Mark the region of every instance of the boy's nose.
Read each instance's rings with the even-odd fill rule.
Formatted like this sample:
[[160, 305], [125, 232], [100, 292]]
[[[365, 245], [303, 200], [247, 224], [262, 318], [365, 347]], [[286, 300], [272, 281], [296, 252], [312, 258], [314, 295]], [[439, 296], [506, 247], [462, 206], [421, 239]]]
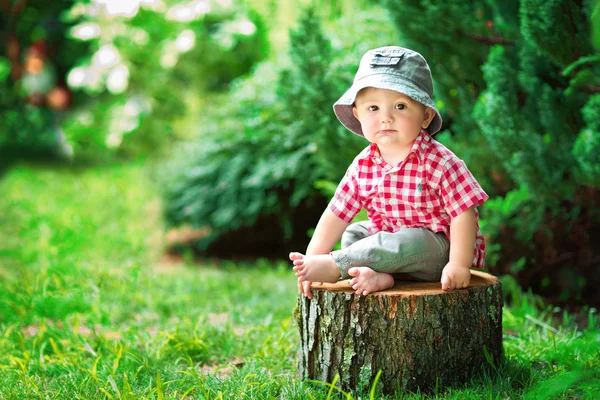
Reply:
[[383, 112], [382, 114], [381, 112], [381, 123], [391, 123], [393, 120], [391, 113], [387, 112]]

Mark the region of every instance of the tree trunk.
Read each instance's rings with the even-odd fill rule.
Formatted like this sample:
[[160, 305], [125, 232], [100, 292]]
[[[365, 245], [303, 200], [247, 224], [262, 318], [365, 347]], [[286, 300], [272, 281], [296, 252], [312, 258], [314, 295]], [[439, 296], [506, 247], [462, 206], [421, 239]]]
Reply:
[[499, 364], [503, 354], [502, 341], [502, 312], [503, 300], [500, 282], [493, 275], [472, 271], [471, 283], [467, 289], [443, 292], [439, 283], [410, 282], [406, 281], [397, 282], [392, 289], [364, 296], [356, 295], [345, 281], [311, 288], [314, 296], [311, 301], [299, 294], [295, 315], [300, 333], [300, 347], [298, 363], [300, 377], [331, 383], [339, 374], [338, 386], [345, 391], [371, 387], [379, 370], [381, 370], [377, 388], [390, 395], [398, 390], [425, 391], [451, 384], [464, 382], [478, 372]]

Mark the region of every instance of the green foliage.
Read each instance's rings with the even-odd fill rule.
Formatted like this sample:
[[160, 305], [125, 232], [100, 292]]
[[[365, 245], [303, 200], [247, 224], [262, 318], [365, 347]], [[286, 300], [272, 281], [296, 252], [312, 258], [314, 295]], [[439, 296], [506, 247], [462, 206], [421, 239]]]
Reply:
[[592, 0], [589, 5], [593, 8], [591, 16], [592, 34], [592, 43], [596, 51], [600, 51], [600, 1], [596, 0]]
[[[581, 3], [561, 0], [521, 0], [520, 5], [521, 22], [520, 29], [524, 40], [535, 47], [539, 52], [549, 58], [555, 65], [564, 66], [581, 57], [588, 54], [592, 51], [590, 37], [590, 24], [586, 17], [591, 16], [590, 2], [582, 2], [587, 9], [583, 10]], [[562, 33], [558, 34], [557, 26], [561, 29]]]
[[[346, 90], [360, 56], [357, 50], [343, 47], [343, 42], [325, 34], [318, 15], [309, 8], [300, 20], [297, 28], [291, 32], [289, 58], [277, 63], [264, 63], [258, 67], [250, 78], [239, 81], [208, 114], [212, 116], [202, 127], [196, 143], [178, 153], [175, 161], [164, 178], [166, 215], [168, 222], [175, 225], [187, 223], [198, 227], [209, 226], [213, 233], [197, 245], [203, 249], [212, 240], [227, 232], [246, 226], [265, 226], [259, 222], [261, 218], [274, 217], [265, 231], [271, 231], [278, 240], [288, 241], [293, 237], [305, 242], [307, 238], [306, 231], [315, 224], [326, 200], [315, 191], [315, 183], [321, 180], [339, 181], [351, 161], [366, 144], [364, 140], [346, 131], [332, 112], [332, 104]], [[381, 17], [371, 13], [371, 20], [355, 28], [369, 29], [381, 37], [386, 30], [377, 25]], [[340, 47], [333, 47], [330, 43], [340, 43]], [[310, 205], [320, 201], [318, 207]]]
[[580, 179], [585, 183], [591, 186], [600, 187], [600, 118], [600, 94], [595, 94], [589, 98], [589, 100], [583, 108], [582, 112], [585, 125], [580, 132], [573, 147], [573, 156], [579, 164]]
[[[76, 5], [63, 17], [67, 21], [76, 20], [80, 23], [71, 30], [72, 40], [87, 41], [91, 51], [80, 59], [76, 67], [69, 72], [69, 84], [91, 96], [64, 123], [65, 135], [75, 145], [92, 145], [97, 148], [149, 150], [178, 138], [186, 136], [186, 132], [175, 132], [173, 126], [176, 121], [190, 117], [188, 109], [198, 96], [206, 96], [215, 91], [222, 90], [235, 78], [248, 72], [254, 63], [266, 56], [267, 48], [265, 29], [259, 16], [240, 7], [211, 1], [205, 3], [206, 9], [202, 11], [192, 5], [182, 5], [172, 1], [162, 5], [142, 5], [128, 16], [108, 18], [81, 4]], [[98, 33], [91, 37], [85, 34], [88, 26], [97, 27]]]
[[[224, 90], [232, 80], [248, 72], [255, 63], [267, 55], [266, 29], [258, 15], [239, 6], [215, 1], [208, 1], [196, 6], [175, 1], [155, 2], [105, 2], [93, 4], [85, 0], [48, 3], [40, 0], [0, 5], [8, 10], [0, 21], [8, 30], [8, 39], [1, 44], [0, 53], [11, 57], [0, 59], [0, 116], [5, 123], [0, 130], [0, 147], [9, 152], [17, 146], [22, 150], [60, 146], [68, 154], [108, 155], [115, 152], [130, 153], [151, 152], [177, 138], [186, 136], [184, 121], [193, 120], [199, 97], [209, 96], [216, 91]], [[29, 45], [43, 38], [48, 46], [43, 73], [13, 74], [7, 79], [7, 70], [23, 70]], [[49, 92], [54, 85], [69, 87], [64, 90], [73, 98], [67, 111], [51, 105]], [[33, 104], [29, 92], [38, 92]]]
[[588, 220], [597, 227], [600, 217], [595, 208], [600, 195], [597, 164], [600, 111], [596, 93], [600, 87], [600, 59], [592, 44], [594, 2], [524, 0], [504, 2], [458, 0], [439, 4], [408, 0], [388, 0], [386, 4], [408, 45], [423, 53], [430, 63], [436, 83], [436, 92], [445, 118], [449, 118], [450, 129], [455, 136], [450, 139], [439, 137], [467, 162], [488, 193], [495, 197], [482, 208], [483, 225], [490, 240], [488, 264], [495, 273], [515, 273], [523, 284], [562, 301], [599, 301], [593, 290], [597, 277], [593, 245], [600, 233], [594, 228], [586, 228]]
[[[32, 152], [37, 154], [65, 150], [62, 146], [62, 138], [58, 122], [58, 114], [46, 107], [41, 108], [27, 103], [18, 77], [21, 73], [22, 66], [20, 64], [29, 45], [38, 40], [53, 41], [54, 47], [49, 52], [64, 45], [64, 35], [69, 28], [69, 24], [58, 24], [57, 16], [72, 5], [73, 1], [50, 2], [38, 0], [26, 2], [4, 2], [0, 6], [0, 26], [3, 34], [0, 43], [0, 120], [4, 122], [0, 126], [0, 158], [3, 164], [9, 158], [14, 157], [16, 152]], [[73, 57], [67, 57], [54, 61], [59, 70], [69, 69], [74, 63]], [[82, 51], [82, 47], [77, 47], [74, 51]]]

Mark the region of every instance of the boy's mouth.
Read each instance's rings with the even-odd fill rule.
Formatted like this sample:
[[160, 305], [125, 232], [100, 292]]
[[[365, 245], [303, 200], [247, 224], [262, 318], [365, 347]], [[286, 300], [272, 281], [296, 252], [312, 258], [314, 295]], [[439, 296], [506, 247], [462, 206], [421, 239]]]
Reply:
[[383, 134], [390, 134], [396, 132], [395, 130], [391, 129], [382, 129], [381, 131], [380, 129], [378, 133]]

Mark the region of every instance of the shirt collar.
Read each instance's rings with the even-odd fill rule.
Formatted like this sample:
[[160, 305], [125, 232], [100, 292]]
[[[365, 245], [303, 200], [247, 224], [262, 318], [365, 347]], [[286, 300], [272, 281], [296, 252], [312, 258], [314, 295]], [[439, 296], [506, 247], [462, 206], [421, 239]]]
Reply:
[[[423, 162], [424, 158], [425, 151], [431, 143], [432, 139], [426, 130], [422, 129], [418, 136], [416, 138], [410, 150], [409, 154], [414, 153], [420, 163]], [[381, 157], [378, 147], [375, 143], [371, 143], [369, 153], [372, 160], [377, 164], [381, 164], [385, 163]]]
[[421, 129], [421, 131], [415, 140], [411, 149], [410, 153], [415, 153], [420, 163], [424, 161], [424, 156], [426, 149], [430, 146], [432, 139], [431, 137], [425, 129]]

